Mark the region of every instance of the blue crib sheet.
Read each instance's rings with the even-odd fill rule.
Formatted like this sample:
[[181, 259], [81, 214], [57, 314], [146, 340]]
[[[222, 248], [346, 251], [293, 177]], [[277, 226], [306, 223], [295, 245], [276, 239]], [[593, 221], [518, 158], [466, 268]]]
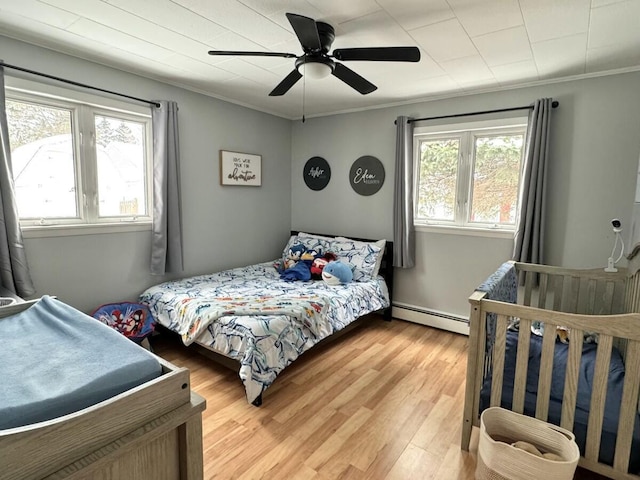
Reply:
[[[599, 461], [611, 465], [613, 464], [625, 370], [620, 352], [615, 347], [612, 351], [609, 373]], [[597, 345], [584, 343], [583, 348], [578, 384], [577, 400], [573, 432], [580, 450], [584, 454], [591, 394], [594, 374]], [[568, 345], [560, 342], [556, 342], [553, 367], [548, 421], [559, 426], [561, 415], [561, 406], [564, 390], [564, 383], [568, 353]], [[528, 416], [535, 416], [536, 396], [542, 346], [542, 337], [531, 335], [524, 412]], [[507, 334], [503, 387], [501, 406], [508, 409], [512, 408], [513, 390], [518, 339], [518, 333], [510, 331]], [[629, 472], [640, 472], [640, 417], [636, 415]], [[483, 382], [480, 401], [480, 412], [489, 407], [491, 387], [491, 374]]]
[[7, 429], [48, 420], [83, 409], [119, 394], [161, 375], [161, 366], [156, 357], [107, 326], [72, 307], [50, 297], [46, 296], [24, 311], [0, 320], [0, 376], [2, 383], [0, 390], [0, 429]]

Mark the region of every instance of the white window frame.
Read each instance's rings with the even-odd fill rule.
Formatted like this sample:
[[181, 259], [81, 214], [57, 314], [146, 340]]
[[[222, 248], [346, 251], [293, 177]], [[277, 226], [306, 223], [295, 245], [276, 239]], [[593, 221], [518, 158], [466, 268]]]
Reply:
[[[437, 125], [418, 127], [414, 129], [413, 143], [414, 189], [414, 202], [413, 223], [416, 230], [421, 231], [481, 236], [512, 237], [519, 218], [521, 206], [518, 202], [515, 224], [511, 225], [485, 223], [468, 221], [473, 189], [473, 170], [475, 137], [490, 134], [502, 134], [523, 133], [526, 142], [526, 132], [528, 117], [519, 116], [517, 117], [441, 125]], [[460, 146], [456, 183], [456, 200], [454, 221], [418, 218], [418, 213], [420, 154], [420, 141], [426, 139], [456, 137], [463, 136]], [[518, 201], [520, 201], [520, 191], [522, 187], [520, 175], [518, 191]]]
[[[86, 234], [95, 234], [147, 230], [151, 230], [152, 218], [153, 183], [152, 136], [151, 112], [149, 107], [86, 93], [9, 76], [6, 76], [6, 100], [29, 102], [71, 110], [71, 115], [76, 191], [76, 203], [78, 210], [78, 217], [57, 219], [20, 219], [21, 227], [26, 238]], [[94, 115], [102, 115], [137, 122], [143, 124], [145, 141], [145, 194], [146, 198], [145, 215], [109, 217], [98, 217], [98, 189]]]

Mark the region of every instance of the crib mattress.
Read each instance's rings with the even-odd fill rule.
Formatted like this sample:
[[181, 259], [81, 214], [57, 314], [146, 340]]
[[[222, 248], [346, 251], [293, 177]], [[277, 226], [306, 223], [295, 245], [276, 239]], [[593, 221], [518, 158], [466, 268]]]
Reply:
[[162, 367], [155, 356], [105, 325], [72, 307], [45, 295], [37, 303], [20, 313], [0, 319], [0, 376], [2, 383], [0, 390], [0, 429], [14, 428], [48, 420], [80, 410], [115, 396], [161, 375]]
[[[615, 347], [612, 351], [609, 373], [599, 461], [609, 465], [613, 465], [625, 370], [624, 364], [620, 353]], [[584, 456], [590, 402], [596, 355], [598, 345], [584, 343], [579, 374], [576, 410], [573, 432], [581, 452]], [[568, 353], [568, 345], [557, 341], [555, 348], [548, 421], [556, 425], [560, 424], [564, 383]], [[532, 334], [530, 345], [524, 413], [530, 416], [535, 416], [537, 386], [540, 366], [539, 361], [542, 349], [542, 338]], [[511, 409], [512, 404], [518, 337], [518, 333], [509, 331], [507, 335], [503, 388], [501, 403], [502, 408]], [[629, 472], [640, 472], [640, 418], [636, 415], [629, 468]], [[490, 374], [483, 384], [481, 393], [480, 412], [488, 407], [490, 402], [491, 377]]]

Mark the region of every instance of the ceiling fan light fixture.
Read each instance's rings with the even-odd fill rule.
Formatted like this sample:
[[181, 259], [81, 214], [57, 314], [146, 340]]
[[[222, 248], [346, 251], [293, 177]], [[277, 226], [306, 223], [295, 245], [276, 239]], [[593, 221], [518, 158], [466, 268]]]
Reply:
[[364, 96], [376, 90], [376, 86], [340, 62], [349, 61], [398, 62], [418, 62], [420, 58], [420, 50], [416, 47], [411, 46], [383, 47], [361, 47], [336, 49], [330, 54], [331, 47], [335, 37], [335, 31], [332, 26], [324, 22], [293, 13], [285, 13], [304, 52], [301, 56], [292, 53], [280, 52], [238, 51], [227, 51], [213, 50], [209, 51], [209, 55], [228, 55], [295, 58], [295, 67], [269, 94], [269, 96], [281, 96], [287, 93], [301, 78], [320, 79], [332, 75]]
[[326, 63], [318, 62], [310, 62], [301, 62], [298, 66], [298, 71], [303, 75], [308, 78], [316, 80], [328, 77], [332, 72], [333, 70], [330, 64]]

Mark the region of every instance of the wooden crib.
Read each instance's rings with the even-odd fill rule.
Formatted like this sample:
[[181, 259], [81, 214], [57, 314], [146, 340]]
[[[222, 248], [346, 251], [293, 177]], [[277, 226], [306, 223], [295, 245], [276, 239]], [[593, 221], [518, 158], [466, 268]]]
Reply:
[[[494, 282], [504, 280], [506, 270], [515, 282], [518, 303], [509, 303], [516, 298], [506, 299], [492, 291], [488, 281], [470, 296], [470, 336], [461, 447], [468, 451], [472, 426], [479, 426], [480, 405], [505, 407], [505, 366], [515, 370], [508, 388], [508, 408], [516, 412], [528, 414], [545, 421], [550, 421], [550, 409], [560, 412], [559, 425], [575, 432], [578, 413], [584, 417], [585, 436], [580, 466], [614, 479], [639, 479], [638, 470], [628, 474], [630, 461], [640, 456], [637, 443], [638, 427], [638, 405], [640, 378], [640, 316], [639, 312], [640, 296], [640, 272], [630, 276], [624, 268], [613, 274], [600, 269], [581, 270], [513, 262], [508, 262], [491, 278]], [[603, 445], [608, 442], [603, 429], [611, 359], [622, 357], [627, 373], [620, 382], [619, 421], [611, 445]], [[579, 395], [579, 379], [586, 331], [598, 334], [597, 346], [590, 345], [590, 354], [595, 357], [589, 406], [587, 411], [577, 409], [576, 404], [585, 402], [584, 395]], [[552, 400], [551, 389], [554, 359], [558, 348], [557, 327], [567, 327], [569, 331], [568, 345], [564, 346], [566, 357], [563, 393], [560, 400]], [[532, 391], [530, 378], [527, 390], [527, 370], [531, 368], [530, 348], [535, 341], [540, 349], [539, 372]], [[531, 327], [534, 321], [544, 326], [544, 333], [541, 338], [532, 334]], [[518, 345], [506, 360], [508, 334]], [[601, 448], [611, 448], [611, 465], [603, 462]], [[517, 334], [507, 330], [515, 318], [520, 320]]]

